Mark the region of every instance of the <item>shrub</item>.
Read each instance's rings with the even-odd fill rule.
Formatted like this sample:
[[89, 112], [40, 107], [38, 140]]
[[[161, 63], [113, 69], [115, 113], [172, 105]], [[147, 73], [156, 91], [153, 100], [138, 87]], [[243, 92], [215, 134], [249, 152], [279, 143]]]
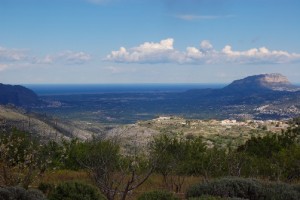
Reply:
[[49, 197], [50, 200], [104, 200], [106, 199], [103, 195], [99, 193], [98, 189], [88, 184], [77, 182], [71, 181], [73, 182], [67, 182], [59, 184], [50, 194]]
[[1, 188], [0, 186], [0, 199], [7, 200], [9, 199], [10, 192], [5, 188]]
[[284, 183], [274, 183], [266, 185], [265, 190], [266, 199], [271, 200], [282, 200], [287, 199], [292, 200], [296, 200], [300, 199], [300, 192], [296, 190], [296, 188], [288, 184]]
[[24, 196], [24, 200], [46, 200], [46, 199], [43, 193], [39, 190], [33, 189], [31, 189], [27, 191]]
[[165, 191], [150, 191], [152, 192], [147, 192], [143, 193], [139, 198], [138, 196], [138, 200], [179, 200], [179, 198], [178, 198], [172, 193]]
[[55, 187], [54, 185], [50, 183], [45, 183], [43, 182], [39, 184], [38, 189], [43, 192], [43, 193], [47, 195], [47, 194], [51, 193], [51, 192]]
[[236, 197], [250, 199], [259, 199], [263, 197], [264, 195], [262, 186], [258, 181], [250, 179], [246, 179], [235, 177], [226, 177], [221, 179], [220, 179], [207, 183], [202, 183], [194, 186], [189, 189], [186, 194], [188, 198], [193, 197], [199, 197], [203, 195], [208, 195], [224, 197]]
[[3, 187], [5, 188], [0, 188], [0, 199], [3, 200], [16, 200], [14, 199], [21, 200], [46, 200], [46, 199], [42, 192], [34, 189], [26, 190], [24, 188], [18, 187]]
[[299, 194], [300, 192], [300, 184], [295, 185], [293, 186], [294, 190], [298, 192]]
[[233, 198], [235, 197], [247, 199], [251, 199], [278, 200], [286, 200], [284, 199], [295, 200], [300, 199], [300, 194], [298, 186], [293, 186], [288, 184], [282, 183], [272, 183], [266, 184], [253, 179], [249, 179], [234, 177], [227, 177], [221, 179], [215, 180], [208, 183], [203, 183], [193, 186], [189, 188], [186, 194], [187, 198], [196, 197], [200, 197], [204, 195], [209, 195], [213, 196], [226, 197], [225, 199], [229, 197]]

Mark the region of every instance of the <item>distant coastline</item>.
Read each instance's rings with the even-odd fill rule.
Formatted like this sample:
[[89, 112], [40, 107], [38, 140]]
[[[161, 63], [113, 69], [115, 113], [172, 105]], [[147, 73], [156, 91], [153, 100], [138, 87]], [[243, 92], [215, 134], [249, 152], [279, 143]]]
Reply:
[[25, 84], [24, 86], [34, 91], [37, 95], [41, 96], [56, 95], [69, 95], [93, 94], [116, 93], [151, 93], [156, 92], [154, 93], [161, 92], [182, 92], [193, 89], [203, 89], [208, 88], [215, 89], [224, 87], [227, 84], [221, 84], [217, 83], [213, 84], [195, 83], [196, 84], [184, 83], [177, 84], [172, 84]]

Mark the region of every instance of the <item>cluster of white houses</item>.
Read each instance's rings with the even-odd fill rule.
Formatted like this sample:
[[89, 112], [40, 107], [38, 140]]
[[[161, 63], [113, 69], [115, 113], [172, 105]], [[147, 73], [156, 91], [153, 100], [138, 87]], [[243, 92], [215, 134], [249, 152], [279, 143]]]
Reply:
[[195, 125], [199, 125], [204, 121], [209, 123], [213, 125], [213, 124], [217, 125], [217, 124], [228, 127], [233, 126], [250, 126], [254, 128], [261, 126], [272, 127], [272, 129], [285, 129], [289, 126], [288, 121], [270, 120], [264, 120], [266, 121], [260, 120], [254, 120], [238, 121], [235, 119], [230, 119], [218, 120], [212, 119], [208, 121], [206, 120], [185, 119], [180, 117], [172, 116], [159, 116], [159, 117], [153, 120], [154, 121], [158, 123], [167, 124], [171, 124], [175, 123], [183, 125], [187, 125], [191, 126]]

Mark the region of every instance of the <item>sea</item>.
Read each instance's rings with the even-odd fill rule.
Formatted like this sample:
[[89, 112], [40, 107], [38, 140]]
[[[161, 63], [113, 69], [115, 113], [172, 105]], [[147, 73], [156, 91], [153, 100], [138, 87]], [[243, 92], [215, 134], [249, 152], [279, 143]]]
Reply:
[[42, 96], [62, 95], [87, 94], [94, 94], [117, 93], [149, 93], [170, 92], [182, 92], [195, 89], [204, 89], [208, 88], [215, 89], [224, 87], [227, 84], [211, 84], [195, 83], [191, 84], [189, 83], [187, 84], [29, 84], [23, 85], [26, 87], [34, 91], [37, 95]]

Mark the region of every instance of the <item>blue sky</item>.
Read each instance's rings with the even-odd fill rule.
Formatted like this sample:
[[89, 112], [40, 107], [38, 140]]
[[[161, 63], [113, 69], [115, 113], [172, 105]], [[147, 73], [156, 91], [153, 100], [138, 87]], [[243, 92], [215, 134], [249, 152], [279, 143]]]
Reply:
[[265, 73], [281, 73], [287, 76], [291, 82], [300, 82], [300, 11], [300, 1], [294, 0], [0, 0], [0, 82], [14, 84], [47, 83], [228, 83], [235, 79], [242, 78], [249, 75]]

